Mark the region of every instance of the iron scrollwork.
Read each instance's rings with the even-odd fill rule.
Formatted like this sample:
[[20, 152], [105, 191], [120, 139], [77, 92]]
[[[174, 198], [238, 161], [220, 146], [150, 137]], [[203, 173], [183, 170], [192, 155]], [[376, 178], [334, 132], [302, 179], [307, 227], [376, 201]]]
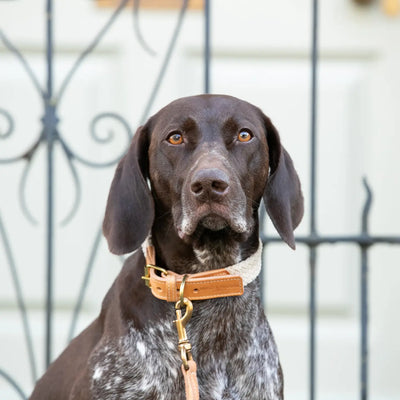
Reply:
[[[53, 297], [52, 293], [53, 289], [52, 275], [53, 263], [52, 256], [54, 244], [52, 240], [53, 224], [53, 183], [54, 177], [52, 172], [54, 144], [58, 144], [65, 158], [75, 186], [75, 197], [71, 208], [61, 222], [62, 227], [68, 224], [74, 217], [79, 206], [82, 194], [81, 184], [76, 166], [77, 163], [92, 168], [106, 168], [116, 164], [126, 150], [133, 134], [129, 124], [124, 117], [114, 112], [104, 112], [95, 116], [90, 124], [89, 131], [92, 139], [102, 145], [111, 145], [116, 137], [115, 130], [101, 134], [99, 127], [104, 120], [114, 121], [124, 133], [125, 143], [122, 150], [110, 159], [102, 162], [94, 161], [74, 151], [58, 127], [59, 120], [57, 110], [77, 70], [85, 60], [96, 48], [127, 4], [129, 0], [122, 0], [104, 25], [78, 57], [60, 85], [58, 92], [54, 92], [52, 75], [53, 61], [53, 0], [46, 0], [46, 24], [47, 32], [46, 39], [47, 85], [43, 88], [26, 58], [0, 29], [0, 41], [19, 61], [37, 92], [44, 107], [44, 115], [42, 119], [42, 130], [34, 142], [21, 154], [7, 158], [0, 158], [0, 164], [25, 163], [19, 185], [19, 201], [24, 215], [30, 223], [36, 224], [37, 220], [29, 208], [25, 191], [31, 168], [40, 147], [46, 147], [48, 166], [48, 182], [47, 252], [46, 335], [46, 366], [51, 360]], [[38, 378], [36, 360], [25, 300], [22, 291], [16, 264], [9, 241], [4, 221], [0, 216], [0, 236], [11, 272], [19, 310], [21, 315], [29, 360], [32, 380], [33, 384]], [[180, 12], [159, 72], [142, 115], [142, 120], [146, 119], [163, 80], [180, 32], [189, 0], [182, 0]], [[95, 238], [74, 309], [68, 337], [72, 338], [101, 239], [100, 227], [95, 234]], [[0, 141], [7, 140], [15, 131], [15, 125], [12, 115], [6, 110], [0, 107]], [[141, 32], [139, 24], [139, 0], [133, 2], [133, 19], [136, 35], [144, 50], [153, 55], [157, 55], [147, 44]], [[0, 377], [6, 380], [22, 399], [27, 398], [19, 383], [0, 367]]]
[[4, 120], [5, 122], [5, 129], [3, 125], [0, 125], [0, 139], [4, 139], [10, 136], [14, 130], [14, 121], [11, 115], [5, 110], [0, 108], [0, 118]]

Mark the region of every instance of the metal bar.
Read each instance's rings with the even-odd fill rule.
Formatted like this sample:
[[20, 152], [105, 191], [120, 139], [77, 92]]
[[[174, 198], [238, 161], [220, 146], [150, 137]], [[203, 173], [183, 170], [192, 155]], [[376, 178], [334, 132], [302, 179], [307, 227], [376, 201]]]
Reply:
[[45, 97], [45, 115], [43, 121], [47, 146], [47, 232], [46, 239], [47, 247], [46, 258], [46, 320], [45, 351], [45, 361], [46, 369], [49, 365], [52, 357], [52, 337], [53, 303], [53, 257], [54, 233], [53, 174], [53, 169], [54, 165], [53, 158], [53, 150], [55, 115], [55, 108], [52, 104], [53, 88], [53, 28], [52, 24], [53, 14], [53, 5], [52, 0], [47, 0], [46, 14], [47, 18], [46, 23], [46, 54], [47, 76], [47, 89]]
[[80, 54], [78, 58], [73, 65], [71, 69], [67, 74], [64, 79], [56, 96], [58, 103], [60, 103], [62, 98], [69, 83], [80, 66], [87, 56], [91, 54], [100, 42], [112, 25], [126, 5], [129, 0], [121, 0], [120, 4], [113, 13], [107, 22], [104, 26], [91, 42], [85, 50]]
[[360, 373], [361, 383], [360, 394], [361, 400], [367, 400], [368, 396], [368, 247], [364, 246], [361, 249], [361, 279], [360, 283], [361, 287], [361, 347], [361, 360]]
[[0, 369], [0, 376], [8, 382], [18, 394], [19, 395], [21, 399], [26, 400], [27, 398], [19, 384], [7, 373], [4, 370]]
[[155, 83], [151, 92], [150, 96], [140, 120], [141, 124], [145, 123], [148, 117], [163, 80], [173, 52], [186, 12], [188, 5], [189, 0], [182, 0], [182, 5], [175, 28], [172, 36], [165, 56], [163, 61]]
[[317, 161], [316, 157], [317, 141], [317, 84], [318, 50], [318, 0], [313, 0], [312, 15], [312, 23], [313, 27], [312, 32], [312, 50], [311, 61], [312, 65], [311, 72], [311, 178], [311, 183], [310, 202], [311, 206], [310, 221], [310, 233], [316, 233], [316, 189], [317, 185], [316, 178], [316, 165]]
[[140, 0], [134, 0], [133, 5], [133, 23], [134, 31], [135, 31], [138, 42], [140, 43], [142, 47], [148, 54], [152, 56], [156, 56], [157, 54], [149, 45], [145, 39], [142, 33], [140, 26], [139, 20], [139, 16]]
[[93, 244], [89, 259], [83, 279], [79, 292], [78, 296], [77, 301], [74, 308], [67, 341], [70, 342], [74, 335], [77, 322], [82, 306], [84, 298], [89, 282], [92, 272], [99, 245], [102, 237], [102, 231], [101, 227], [99, 227]]
[[316, 302], [316, 266], [317, 256], [316, 247], [310, 247], [309, 256], [310, 275], [309, 298], [309, 313], [310, 333], [309, 366], [309, 380], [310, 399], [314, 400], [315, 396], [315, 383], [316, 361], [316, 313], [317, 309]]
[[11, 246], [8, 239], [4, 224], [0, 214], [0, 235], [3, 239], [4, 248], [6, 257], [10, 268], [13, 283], [16, 295], [18, 306], [21, 315], [27, 349], [31, 373], [32, 382], [35, 383], [37, 379], [36, 359], [35, 356], [32, 335], [29, 323], [27, 309], [16, 264], [15, 259], [12, 253]]
[[98, 114], [92, 121], [90, 125], [91, 136], [95, 141], [104, 145], [111, 143], [114, 138], [114, 133], [109, 133], [106, 137], [102, 138], [97, 132], [97, 124], [102, 120], [106, 118], [113, 119], [120, 124], [121, 127], [124, 128], [126, 136], [126, 143], [123, 147], [123, 151], [106, 162], [90, 161], [72, 150], [60, 133], [56, 136], [67, 158], [68, 162], [71, 166], [72, 161], [77, 161], [86, 166], [93, 168], [104, 168], [115, 165], [119, 161], [126, 151], [133, 136], [133, 133], [127, 121], [121, 116], [112, 112], [103, 112], [105, 113]]
[[[318, 0], [313, 0], [312, 11], [312, 50], [311, 61], [312, 65], [311, 72], [311, 160], [311, 182], [310, 205], [310, 232], [311, 236], [316, 236], [316, 165], [317, 161], [316, 157], [317, 141], [317, 77], [318, 55]], [[309, 382], [310, 399], [315, 400], [315, 382], [316, 360], [316, 342], [315, 338], [316, 326], [316, 270], [317, 251], [315, 245], [310, 245], [309, 261], [310, 271], [310, 292], [309, 296], [310, 332], [310, 339]]]
[[[265, 262], [265, 255], [267, 251], [267, 245], [264, 241], [264, 244], [262, 254], [262, 266], [260, 274], [260, 296], [261, 302], [264, 307], [264, 310], [267, 315], [267, 311], [268, 313], [266, 300], [267, 296], [267, 292], [265, 286], [266, 286], [267, 266]], [[266, 229], [266, 211], [263, 203], [260, 208], [259, 217], [259, 232], [264, 234]]]
[[[366, 244], [361, 246], [361, 266], [360, 293], [361, 297], [360, 301], [361, 313], [360, 311], [361, 334], [361, 338], [360, 342], [361, 346], [360, 351], [361, 362], [360, 369], [360, 375], [361, 381], [360, 394], [361, 400], [367, 400], [368, 396], [368, 315], [369, 311], [368, 304], [368, 251], [370, 245]], [[367, 195], [363, 210], [361, 231], [363, 236], [368, 236], [369, 226], [369, 215], [373, 197], [372, 192], [365, 177], [363, 182]]]
[[210, 72], [211, 50], [211, 43], [210, 20], [211, 16], [210, 9], [210, 0], [204, 0], [204, 14], [205, 26], [204, 59], [204, 93], [210, 93]]
[[[316, 235], [300, 236], [296, 237], [296, 244], [304, 244], [308, 246], [317, 246], [325, 244], [346, 244], [350, 243], [357, 244], [361, 246], [371, 246], [375, 245], [384, 244], [396, 245], [400, 244], [400, 236], [373, 236], [361, 234], [359, 235], [337, 235], [339, 236], [331, 235], [326, 235], [322, 236]], [[265, 243], [283, 243], [282, 238], [275, 236], [267, 236], [260, 233], [261, 240]]]
[[42, 97], [44, 93], [41, 87], [40, 83], [32, 68], [23, 55], [12, 43], [6, 36], [2, 30], [0, 30], [0, 39], [8, 50], [13, 53], [20, 62], [22, 66], [25, 70], [28, 76], [33, 84], [35, 88]]
[[0, 108], [0, 116], [2, 116], [6, 121], [8, 126], [3, 132], [0, 127], [0, 139], [4, 139], [10, 136], [14, 130], [15, 124], [13, 119], [9, 112], [7, 110]]
[[23, 169], [23, 170], [19, 186], [19, 199], [22, 212], [25, 216], [28, 221], [34, 225], [37, 225], [37, 219], [34, 217], [29, 208], [27, 199], [25, 195], [25, 191], [27, 186], [26, 184], [28, 177], [30, 170], [31, 172], [32, 161], [36, 154], [36, 150], [37, 150], [44, 137], [44, 131], [40, 136], [39, 140], [32, 146], [30, 150], [21, 157], [27, 161]]

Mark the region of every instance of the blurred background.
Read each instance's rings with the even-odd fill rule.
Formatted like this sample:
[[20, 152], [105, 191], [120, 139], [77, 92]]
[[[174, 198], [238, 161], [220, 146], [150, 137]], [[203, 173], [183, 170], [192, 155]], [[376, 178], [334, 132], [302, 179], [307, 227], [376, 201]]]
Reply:
[[[39, 87], [47, 86], [46, 37], [46, 3], [39, 0], [0, 0], [0, 300], [0, 399], [15, 400], [30, 394], [34, 380], [44, 372], [47, 358], [54, 359], [69, 341], [73, 311], [86, 273], [87, 287], [73, 336], [83, 329], [99, 312], [102, 299], [121, 267], [121, 259], [110, 254], [99, 230], [116, 161], [124, 153], [130, 136], [146, 118], [173, 99], [205, 92], [204, 63], [205, 18], [202, 0], [191, 0], [183, 17], [181, 0], [142, 0], [137, 15], [131, 2], [116, 15], [106, 33], [93, 42], [120, 4], [119, 0], [81, 0], [53, 1], [54, 64], [53, 99], [47, 103], [56, 108], [59, 137], [54, 146], [54, 178], [53, 289], [52, 337], [50, 351], [46, 357], [47, 207], [48, 196], [46, 142], [36, 145], [43, 129], [44, 103]], [[361, 178], [366, 177], [374, 194], [369, 220], [370, 235], [400, 237], [400, 0], [319, 0], [316, 181], [316, 231], [321, 235], [359, 235], [361, 228], [361, 214], [367, 197]], [[310, 169], [312, 0], [231, 0], [211, 0], [210, 21], [211, 60], [209, 74], [209, 92], [233, 95], [258, 105], [271, 119], [280, 132], [283, 143], [293, 159], [303, 185], [306, 204], [305, 218], [296, 233], [303, 238], [310, 233]], [[355, 244], [322, 245], [317, 249], [316, 298], [315, 398], [322, 399], [356, 399], [360, 397], [360, 249]], [[264, 303], [279, 349], [285, 377], [286, 399], [310, 399], [309, 248], [300, 242], [295, 252], [279, 242], [267, 245], [264, 274]], [[369, 250], [368, 300], [369, 304], [368, 398], [380, 400], [400, 399], [400, 328], [400, 247], [381, 243]], [[24, 296], [34, 355], [30, 359], [15, 286]], [[13, 48], [18, 48], [36, 79], [34, 83]], [[87, 55], [68, 78], [80, 54], [92, 44]], [[277, 235], [270, 223], [265, 227], [268, 235]], [[165, 75], [156, 83], [165, 64]], [[167, 65], [168, 50], [173, 50]], [[175, 32], [177, 41], [170, 45]]]

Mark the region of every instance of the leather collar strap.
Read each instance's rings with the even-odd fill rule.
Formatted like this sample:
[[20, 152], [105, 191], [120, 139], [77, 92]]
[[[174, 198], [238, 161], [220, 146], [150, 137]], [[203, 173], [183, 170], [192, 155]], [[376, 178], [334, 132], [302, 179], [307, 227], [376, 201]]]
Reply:
[[[193, 274], [188, 274], [185, 282], [184, 291], [184, 296], [190, 300], [201, 300], [242, 295], [244, 291], [244, 285], [246, 285], [258, 276], [261, 266], [261, 260], [262, 246], [260, 245], [256, 253], [247, 259], [235, 265], [230, 267]], [[155, 265], [155, 248], [151, 245], [146, 246], [146, 273], [143, 278], [151, 289], [153, 295], [158, 298], [170, 302], [177, 302], [180, 297], [179, 292], [184, 275], [178, 274], [172, 271], [167, 271]], [[156, 271], [161, 271], [161, 275], [157, 275]]]

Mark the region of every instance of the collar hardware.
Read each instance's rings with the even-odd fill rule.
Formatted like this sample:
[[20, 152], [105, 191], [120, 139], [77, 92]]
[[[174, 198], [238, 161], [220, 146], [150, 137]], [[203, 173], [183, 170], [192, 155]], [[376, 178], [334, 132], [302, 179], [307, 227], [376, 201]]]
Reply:
[[[244, 287], [257, 278], [260, 272], [262, 257], [262, 245], [260, 241], [258, 249], [253, 255], [237, 264], [220, 269], [210, 270], [193, 274], [188, 274], [186, 280], [184, 287], [184, 296], [190, 300], [202, 300], [225, 297], [236, 296], [241, 296], [244, 292]], [[156, 298], [170, 302], [177, 302], [180, 297], [181, 286], [184, 276], [163, 268], [156, 266], [156, 260], [155, 249], [148, 239], [142, 246], [146, 259], [145, 273], [142, 278], [150, 289]], [[157, 273], [161, 271], [161, 275]]]
[[144, 276], [142, 276], [142, 279], [145, 280], [145, 283], [147, 287], [151, 288], [150, 279], [150, 269], [156, 270], [160, 272], [161, 272], [162, 275], [166, 276], [168, 275], [168, 271], [166, 269], [159, 267], [155, 265], [150, 264], [146, 264], [144, 268]]

